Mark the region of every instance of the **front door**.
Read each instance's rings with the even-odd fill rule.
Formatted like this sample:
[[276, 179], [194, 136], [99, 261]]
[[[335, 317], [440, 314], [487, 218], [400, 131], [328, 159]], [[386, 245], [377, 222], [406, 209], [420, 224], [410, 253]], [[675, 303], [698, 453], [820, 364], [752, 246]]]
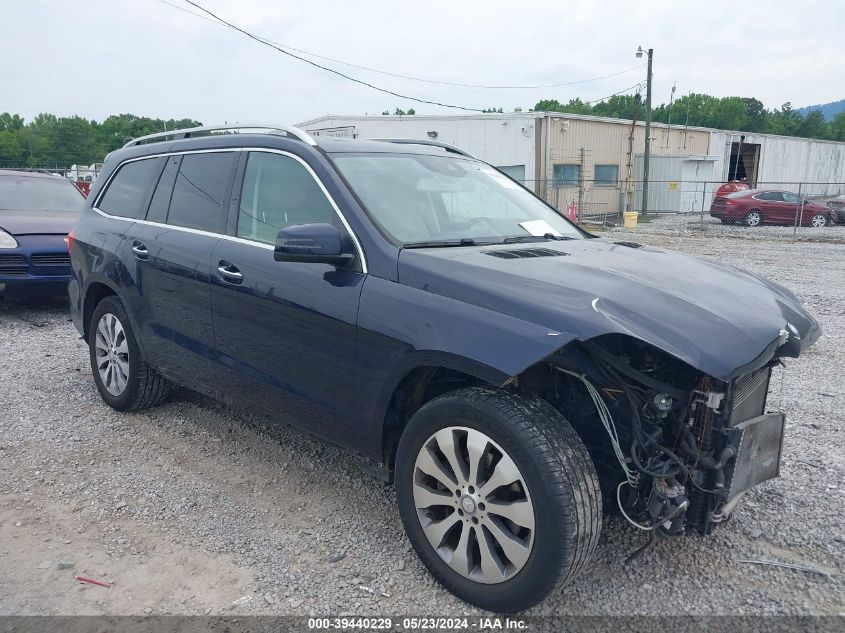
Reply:
[[299, 157], [276, 152], [254, 151], [248, 155], [237, 210], [236, 236], [221, 239], [213, 251], [211, 288], [214, 337], [217, 350], [217, 378], [224, 398], [236, 405], [249, 405], [286, 422], [294, 423], [341, 443], [349, 443], [355, 429], [349, 426], [356, 387], [357, 337], [357, 313], [364, 276], [356, 262], [342, 270], [326, 264], [278, 262], [273, 258], [273, 245], [279, 230], [290, 225], [321, 222], [334, 224], [348, 236], [332, 203], [310, 170]]
[[808, 217], [808, 211], [802, 208], [802, 198], [797, 194], [790, 192], [782, 192], [782, 198], [784, 202], [779, 215], [782, 224], [794, 225], [797, 215], [801, 226], [805, 226], [809, 224], [810, 217]]

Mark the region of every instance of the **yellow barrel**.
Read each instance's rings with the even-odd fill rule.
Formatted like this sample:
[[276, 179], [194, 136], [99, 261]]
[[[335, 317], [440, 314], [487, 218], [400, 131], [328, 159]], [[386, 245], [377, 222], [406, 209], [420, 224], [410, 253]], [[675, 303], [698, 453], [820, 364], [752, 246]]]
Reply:
[[636, 228], [638, 216], [638, 212], [634, 211], [634, 212], [623, 212], [624, 226], [626, 228]]

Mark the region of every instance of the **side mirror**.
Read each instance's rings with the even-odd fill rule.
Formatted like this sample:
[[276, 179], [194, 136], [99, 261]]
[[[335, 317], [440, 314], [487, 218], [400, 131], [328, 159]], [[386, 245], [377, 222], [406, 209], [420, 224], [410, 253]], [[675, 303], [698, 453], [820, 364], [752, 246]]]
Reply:
[[325, 223], [314, 223], [290, 226], [279, 231], [274, 248], [274, 257], [275, 261], [310, 263], [323, 263], [341, 267], [353, 260], [353, 254], [343, 252], [343, 240], [340, 232], [335, 226]]

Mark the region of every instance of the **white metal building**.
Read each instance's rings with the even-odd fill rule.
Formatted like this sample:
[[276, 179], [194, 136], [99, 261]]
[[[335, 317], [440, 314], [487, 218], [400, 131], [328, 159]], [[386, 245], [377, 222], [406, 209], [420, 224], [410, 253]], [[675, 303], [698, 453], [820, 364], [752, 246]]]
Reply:
[[[444, 116], [325, 116], [298, 124], [312, 135], [361, 138], [409, 138], [430, 139], [455, 145], [504, 170], [560, 209], [574, 202], [583, 210], [615, 213], [622, 209], [639, 209], [645, 137], [643, 122], [560, 113], [530, 112]], [[753, 186], [798, 190], [800, 182], [802, 193], [819, 195], [845, 193], [845, 143], [653, 123], [649, 188], [650, 210], [692, 212], [708, 207], [717, 184], [733, 179], [745, 178]]]

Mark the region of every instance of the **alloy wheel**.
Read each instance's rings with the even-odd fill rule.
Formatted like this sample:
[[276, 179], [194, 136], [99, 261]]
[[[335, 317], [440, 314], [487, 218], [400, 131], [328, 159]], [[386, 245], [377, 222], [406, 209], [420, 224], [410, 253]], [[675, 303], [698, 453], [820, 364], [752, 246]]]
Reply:
[[532, 551], [535, 529], [535, 513], [526, 482], [515, 463], [507, 453], [487, 435], [477, 430], [463, 427], [447, 427], [431, 435], [421, 448], [415, 462], [413, 486], [414, 503], [424, 534], [441, 559], [462, 576], [484, 584], [502, 583], [515, 575], [525, 566]]
[[762, 218], [760, 213], [756, 211], [751, 211], [746, 216], [746, 225], [753, 227], [758, 226], [762, 223]]
[[813, 217], [811, 221], [813, 227], [817, 228], [821, 228], [827, 226], [827, 219], [824, 215], [818, 214]]
[[118, 318], [113, 313], [105, 313], [98, 322], [95, 339], [95, 357], [96, 367], [102, 384], [112, 396], [120, 396], [126, 388], [129, 374], [129, 350], [125, 332]]

